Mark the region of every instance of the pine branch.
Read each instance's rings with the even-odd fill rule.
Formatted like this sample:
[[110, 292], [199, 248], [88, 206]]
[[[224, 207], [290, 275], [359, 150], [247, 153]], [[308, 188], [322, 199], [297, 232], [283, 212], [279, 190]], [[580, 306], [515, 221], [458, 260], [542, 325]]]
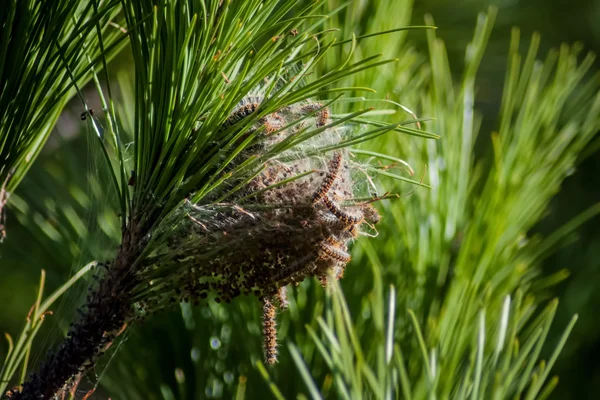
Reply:
[[[84, 308], [80, 308], [81, 318], [72, 325], [66, 338], [55, 352], [50, 353], [35, 373], [31, 374], [23, 384], [21, 390], [16, 390], [7, 397], [11, 399], [24, 399], [53, 398], [58, 392], [67, 393], [74, 383], [72, 379], [96, 364], [98, 358], [111, 346], [113, 341], [123, 332], [133, 312], [128, 294], [136, 282], [131, 269], [132, 264], [139, 254], [141, 241], [138, 230], [133, 229], [131, 234], [126, 232], [114, 262], [109, 267], [96, 288], [91, 290]], [[131, 228], [137, 225], [130, 223]]]
[[[33, 340], [39, 331], [46, 316], [54, 314], [49, 309], [63, 294], [96, 266], [97, 262], [92, 262], [81, 269], [75, 274], [65, 283], [43, 301], [42, 298], [44, 290], [45, 278], [45, 272], [43, 269], [41, 276], [37, 299], [26, 318], [26, 323], [15, 343], [10, 336], [6, 334], [9, 344], [9, 349], [4, 363], [0, 372], [0, 393], [5, 393], [8, 385], [22, 362], [22, 372], [21, 380], [25, 377], [27, 370]], [[7, 396], [12, 395], [12, 391], [8, 391]]]
[[[353, 168], [366, 171], [363, 180], [372, 182], [369, 166], [352, 164], [347, 146], [359, 139], [373, 138], [392, 131], [434, 138], [433, 134], [394, 124], [384, 124], [372, 129], [355, 118], [372, 110], [366, 109], [339, 116], [330, 112], [336, 100], [323, 104], [312, 99], [315, 95], [328, 93], [326, 87], [350, 75], [393, 62], [372, 57], [344, 65], [314, 80], [302, 79], [335, 42], [319, 45], [303, 27], [304, 20], [327, 17], [316, 15], [317, 2], [290, 19], [286, 18], [296, 1], [251, 1], [233, 4], [220, 2], [157, 2], [146, 0], [123, 5], [136, 73], [133, 158], [128, 162], [123, 145], [127, 133], [121, 132], [114, 109], [109, 110], [107, 137], [98, 142], [109, 163], [122, 212], [123, 239], [114, 259], [91, 293], [78, 321], [74, 323], [56, 353], [50, 353], [38, 371], [10, 399], [49, 397], [68, 390], [76, 377], [89, 369], [129, 323], [139, 321], [178, 301], [197, 301], [210, 295], [225, 303], [241, 295], [256, 295], [264, 304], [268, 362], [275, 362], [273, 303], [286, 307], [285, 286], [315, 276], [325, 285], [341, 277], [350, 258], [347, 246], [365, 225], [375, 223], [379, 216], [366, 202], [351, 202], [361, 195], [358, 188], [368, 187], [352, 174]], [[378, 197], [362, 189], [370, 201]], [[128, 180], [128, 166], [136, 173]]]

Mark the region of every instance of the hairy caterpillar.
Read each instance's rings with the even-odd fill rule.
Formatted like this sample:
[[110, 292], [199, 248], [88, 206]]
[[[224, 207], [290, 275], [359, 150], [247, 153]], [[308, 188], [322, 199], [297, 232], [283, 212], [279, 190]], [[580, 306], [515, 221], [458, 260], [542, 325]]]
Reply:
[[312, 199], [312, 203], [315, 204], [319, 201], [326, 196], [329, 191], [337, 178], [342, 162], [342, 155], [340, 152], [336, 152], [331, 160], [329, 164], [329, 171], [318, 190], [314, 194]]
[[343, 278], [345, 272], [346, 266], [346, 264], [343, 264], [337, 268], [336, 279], [339, 280]]
[[326, 241], [322, 242], [320, 246], [320, 252], [322, 256], [324, 255], [343, 263], [348, 263], [351, 259], [350, 255], [340, 248], [331, 245], [327, 243], [327, 239]]
[[263, 329], [264, 351], [265, 360], [268, 365], [274, 365], [277, 361], [277, 337], [276, 322], [275, 318], [276, 310], [270, 299], [264, 298], [263, 301]]
[[347, 248], [344, 244], [344, 243], [337, 239], [335, 236], [331, 235], [325, 240], [325, 243], [332, 247], [341, 249], [345, 251]]
[[347, 226], [344, 230], [344, 232], [349, 234], [352, 238], [356, 238], [359, 236], [359, 232], [356, 224], [354, 224]]
[[265, 128], [264, 132], [268, 135], [271, 134], [280, 129], [284, 126], [284, 121], [282, 117], [275, 113], [267, 116], [261, 120], [262, 123]]
[[283, 310], [288, 308], [289, 304], [287, 298], [287, 286], [283, 286], [279, 288], [277, 292], [276, 297], [279, 303], [279, 307]]
[[307, 104], [302, 107], [302, 111], [308, 113], [318, 111], [316, 115], [316, 126], [319, 127], [326, 125], [330, 116], [330, 112], [328, 107], [323, 107], [323, 105], [319, 103], [312, 104]]
[[330, 112], [328, 108], [324, 108], [317, 114], [316, 125], [317, 127], [321, 127], [327, 124], [330, 116]]
[[327, 196], [324, 196], [322, 200], [331, 213], [335, 215], [339, 220], [347, 224], [358, 224], [362, 222], [364, 218], [363, 214], [354, 215], [347, 213], [343, 210], [333, 201]]
[[222, 125], [222, 129], [225, 129], [233, 125], [239, 121], [247, 117], [253, 113], [259, 108], [260, 104], [260, 97], [250, 97], [241, 101], [241, 105], [236, 108], [228, 117]]
[[381, 217], [376, 209], [370, 204], [367, 204], [362, 207], [363, 215], [364, 213], [364, 218], [369, 222], [373, 224], [377, 224], [381, 219]]

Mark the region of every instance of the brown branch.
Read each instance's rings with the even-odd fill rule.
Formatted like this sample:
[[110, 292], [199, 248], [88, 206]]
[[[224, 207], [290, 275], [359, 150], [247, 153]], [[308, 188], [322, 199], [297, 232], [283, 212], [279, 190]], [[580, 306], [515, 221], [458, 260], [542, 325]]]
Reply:
[[97, 360], [111, 344], [115, 338], [121, 334], [124, 326], [133, 313], [130, 297], [131, 290], [137, 283], [133, 273], [132, 266], [141, 252], [140, 232], [135, 223], [130, 223], [123, 235], [123, 241], [112, 264], [96, 288], [91, 291], [84, 308], [80, 310], [81, 318], [72, 325], [66, 337], [55, 352], [49, 352], [37, 372], [31, 374], [23, 384], [21, 390], [6, 394], [9, 400], [50, 399], [61, 390], [66, 391], [73, 382], [73, 378], [84, 373], [95, 365]]

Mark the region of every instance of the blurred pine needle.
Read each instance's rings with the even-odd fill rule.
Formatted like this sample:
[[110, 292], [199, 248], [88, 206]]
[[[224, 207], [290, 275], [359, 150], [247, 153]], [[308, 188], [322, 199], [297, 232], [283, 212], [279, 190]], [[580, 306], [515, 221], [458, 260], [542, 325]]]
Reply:
[[[100, 5], [90, 2], [85, 5], [78, 0], [42, 1], [22, 1], [12, 0], [7, 2], [0, 12], [0, 182], [0, 215], [3, 216], [3, 207], [42, 149], [68, 100], [76, 93], [75, 87], [84, 85], [92, 76], [92, 70], [102, 68], [102, 61], [110, 60], [124, 47], [126, 36], [117, 28], [119, 23], [119, 8], [116, 2], [104, 2]], [[0, 235], [5, 236], [4, 220], [0, 216]]]

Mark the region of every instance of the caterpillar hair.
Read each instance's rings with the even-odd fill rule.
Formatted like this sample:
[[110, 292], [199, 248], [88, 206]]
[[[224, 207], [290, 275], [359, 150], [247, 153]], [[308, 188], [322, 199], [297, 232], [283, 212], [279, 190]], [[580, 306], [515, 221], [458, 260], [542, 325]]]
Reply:
[[348, 234], [353, 238], [357, 238], [359, 236], [359, 232], [356, 224], [351, 224], [344, 229], [344, 232]]
[[325, 240], [325, 242], [326, 244], [332, 247], [344, 250], [345, 252], [347, 249], [347, 248], [344, 244], [344, 243], [337, 239], [335, 236], [331, 235]]
[[334, 227], [338, 228], [337, 227], [341, 225], [342, 225], [341, 221], [329, 212], [330, 211], [324, 210], [320, 210], [317, 215], [320, 221], [327, 226]]
[[287, 286], [283, 286], [278, 289], [276, 296], [277, 299], [279, 304], [279, 308], [283, 310], [288, 308], [289, 304], [287, 298]]
[[336, 270], [336, 279], [339, 280], [343, 278], [345, 272], [346, 266], [345, 262], [344, 264], [339, 265]]

